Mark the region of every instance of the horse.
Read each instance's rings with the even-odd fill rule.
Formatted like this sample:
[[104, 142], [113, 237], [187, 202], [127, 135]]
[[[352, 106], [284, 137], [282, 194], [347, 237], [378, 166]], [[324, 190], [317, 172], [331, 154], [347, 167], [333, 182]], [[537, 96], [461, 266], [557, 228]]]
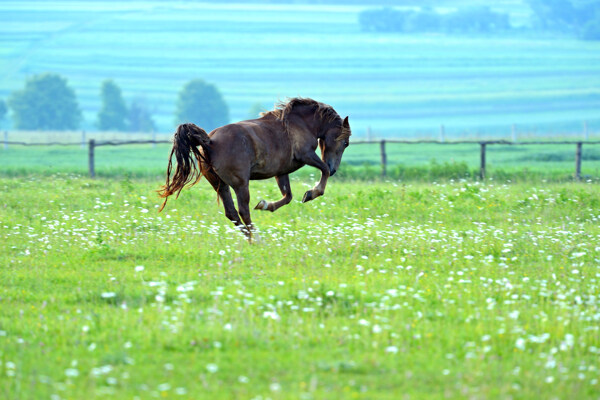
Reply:
[[[169, 196], [176, 194], [176, 199], [183, 188], [193, 186], [204, 176], [212, 186], [221, 200], [227, 217], [251, 240], [255, 227], [251, 221], [250, 209], [249, 181], [275, 178], [283, 197], [279, 201], [269, 202], [261, 199], [254, 209], [273, 212], [292, 201], [292, 193], [288, 175], [306, 165], [320, 169], [321, 177], [317, 184], [302, 197], [303, 204], [323, 195], [329, 177], [334, 175], [339, 167], [344, 150], [348, 147], [351, 133], [347, 115], [343, 120], [331, 106], [308, 98], [293, 98], [288, 101], [278, 103], [273, 110], [261, 113], [259, 118], [230, 124], [217, 128], [209, 133], [192, 123], [185, 123], [178, 126], [175, 134], [167, 168], [166, 182], [158, 192], [164, 200], [159, 212], [165, 207]], [[230, 188], [235, 191], [239, 214], [234, 205]], [[172, 175], [173, 154], [178, 164]], [[316, 147], [320, 147], [321, 157], [316, 154]]]

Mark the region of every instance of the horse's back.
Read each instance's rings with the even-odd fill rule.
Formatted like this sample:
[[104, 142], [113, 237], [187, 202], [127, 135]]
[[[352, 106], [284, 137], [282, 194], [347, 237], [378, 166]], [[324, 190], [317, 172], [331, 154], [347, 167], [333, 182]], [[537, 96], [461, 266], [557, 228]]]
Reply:
[[235, 180], [242, 179], [265, 179], [282, 174], [292, 167], [292, 155], [291, 144], [281, 122], [277, 120], [263, 117], [258, 119], [243, 121], [226, 125], [216, 129], [209, 134], [211, 141], [211, 163], [216, 172], [227, 183], [233, 186]]

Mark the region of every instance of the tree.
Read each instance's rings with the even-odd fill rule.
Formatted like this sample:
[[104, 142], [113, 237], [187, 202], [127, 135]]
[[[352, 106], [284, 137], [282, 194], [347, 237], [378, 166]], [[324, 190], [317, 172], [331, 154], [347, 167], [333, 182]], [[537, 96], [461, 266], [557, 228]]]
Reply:
[[60, 130], [77, 129], [81, 123], [82, 115], [75, 93], [67, 84], [67, 80], [56, 74], [46, 73], [47, 74], [35, 75], [26, 81], [24, 89], [12, 93], [8, 101], [8, 105], [13, 110], [14, 128], [19, 129], [48, 130]]
[[444, 25], [446, 32], [475, 33], [487, 33], [510, 30], [509, 15], [492, 11], [488, 6], [479, 6], [460, 9], [456, 12], [450, 13], [445, 17]]
[[151, 113], [146, 103], [143, 99], [134, 99], [131, 104], [129, 108], [128, 121], [129, 119], [129, 130], [133, 132], [152, 132], [156, 131], [156, 126], [154, 121], [152, 118]]
[[584, 27], [581, 34], [581, 39], [587, 40], [600, 41], [600, 17], [596, 19], [588, 22]]
[[572, 28], [572, 27], [576, 22], [576, 11], [571, 1], [569, 0], [526, 0], [535, 15], [534, 26], [542, 29], [561, 30]]
[[101, 91], [102, 107], [98, 113], [97, 127], [102, 131], [110, 130], [125, 131], [127, 127], [126, 119], [128, 115], [128, 111], [119, 86], [113, 80], [105, 80], [102, 84]]
[[359, 15], [359, 23], [363, 31], [372, 32], [405, 32], [405, 22], [412, 12], [410, 11], [401, 11], [386, 7], [381, 9], [374, 9], [362, 11]]
[[0, 100], [0, 124], [4, 119], [5, 117], [7, 112], [7, 108], [6, 103], [2, 100]]
[[443, 14], [436, 12], [430, 7], [424, 7], [419, 9], [404, 11], [387, 8], [363, 11], [359, 15], [359, 22], [363, 31], [374, 32], [401, 32], [405, 33], [424, 32], [471, 33], [487, 33], [510, 30], [511, 27], [508, 14], [494, 11], [488, 7], [473, 7], [461, 8], [455, 11]]
[[253, 103], [249, 110], [248, 114], [248, 118], [250, 119], [254, 119], [259, 118], [259, 117], [261, 113], [266, 111], [267, 110], [260, 102], [256, 102], [254, 103]]
[[199, 79], [188, 82], [179, 93], [176, 108], [176, 124], [187, 122], [193, 122], [209, 131], [228, 123], [229, 119], [229, 112], [228, 107], [218, 89], [213, 85]]
[[534, 13], [534, 27], [547, 30], [561, 31], [579, 35], [580, 38], [587, 40], [600, 40], [600, 0], [526, 0]]

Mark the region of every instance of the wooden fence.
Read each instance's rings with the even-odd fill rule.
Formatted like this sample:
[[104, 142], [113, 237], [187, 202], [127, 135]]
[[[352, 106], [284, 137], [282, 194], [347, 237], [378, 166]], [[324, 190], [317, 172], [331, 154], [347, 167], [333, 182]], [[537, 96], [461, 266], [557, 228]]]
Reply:
[[480, 148], [480, 165], [479, 176], [481, 180], [484, 180], [486, 175], [486, 154], [488, 146], [495, 145], [508, 145], [512, 146], [529, 145], [575, 145], [575, 152], [574, 156], [575, 166], [574, 176], [577, 181], [581, 179], [582, 150], [583, 144], [593, 145], [600, 144], [600, 141], [556, 141], [552, 142], [544, 141], [510, 141], [500, 140], [478, 141], [447, 141], [425, 140], [388, 140], [384, 139], [379, 141], [353, 141], [351, 145], [374, 144], [379, 143], [380, 151], [382, 176], [385, 177], [387, 174], [387, 161], [386, 144], [391, 143], [412, 145], [417, 144], [432, 144], [447, 145], [470, 144], [479, 144]]
[[[485, 179], [486, 173], [486, 154], [488, 146], [497, 145], [524, 146], [522, 145], [571, 145], [575, 146], [574, 160], [575, 164], [574, 173], [575, 180], [581, 180], [582, 149], [583, 145], [595, 145], [600, 144], [600, 141], [557, 141], [553, 142], [543, 141], [521, 141], [517, 142], [513, 141], [498, 140], [480, 141], [453, 141], [421, 140], [407, 140], [385, 139], [377, 141], [363, 141], [365, 140], [352, 141], [352, 145], [356, 145], [379, 144], [382, 177], [386, 177], [387, 173], [388, 159], [386, 148], [387, 143], [412, 145], [423, 144], [453, 145], [464, 144], [479, 144], [480, 148], [480, 163], [479, 176], [481, 180]], [[173, 142], [165, 140], [143, 140], [121, 141], [97, 141], [91, 138], [88, 142], [88, 169], [90, 177], [95, 178], [95, 151], [96, 147], [105, 146], [115, 146], [139, 144], [169, 144]], [[40, 143], [32, 143], [8, 141], [5, 136], [4, 146], [5, 150], [10, 145], [38, 146], [71, 145], [78, 145], [81, 143], [62, 143], [58, 142]]]

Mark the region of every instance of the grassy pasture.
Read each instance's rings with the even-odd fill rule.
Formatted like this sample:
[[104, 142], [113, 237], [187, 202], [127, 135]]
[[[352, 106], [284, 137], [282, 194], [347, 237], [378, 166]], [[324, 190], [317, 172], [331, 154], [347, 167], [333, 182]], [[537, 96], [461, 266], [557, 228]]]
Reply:
[[[483, 184], [464, 182], [441, 184], [370, 183], [332, 180], [325, 196], [305, 205], [296, 201], [274, 213], [253, 213], [262, 241], [251, 246], [230, 227], [206, 182], [170, 202], [164, 213], [157, 215], [156, 180], [104, 179], [91, 180], [68, 174], [0, 179], [0, 309], [0, 397], [8, 399], [149, 398], [393, 399], [409, 398], [598, 398], [599, 383], [600, 192], [597, 184]], [[279, 197], [274, 182], [252, 182], [252, 201]], [[293, 177], [292, 186], [297, 199], [313, 182]]]
[[[431, 144], [401, 144], [387, 143], [386, 148], [389, 177], [396, 180], [413, 181], [468, 178], [475, 179], [478, 175], [480, 151], [478, 144], [443, 145]], [[575, 145], [538, 145], [516, 146], [494, 145], [487, 148], [487, 176], [503, 182], [507, 180], [534, 181], [538, 182], [543, 179], [557, 181], [567, 181], [573, 178], [575, 163]], [[57, 173], [87, 174], [88, 164], [88, 150], [79, 146], [26, 147], [12, 144], [7, 150], [0, 149], [0, 176], [25, 176], [35, 174], [51, 175]], [[95, 148], [96, 175], [106, 177], [149, 177], [161, 179], [165, 172], [171, 145], [129, 145], [125, 146], [104, 146]], [[381, 174], [381, 164], [379, 143], [351, 145], [344, 154], [342, 167], [338, 179], [376, 180]], [[582, 157], [582, 177], [594, 180], [600, 178], [600, 145], [584, 145]], [[305, 178], [319, 173], [316, 169], [305, 167], [295, 174]], [[150, 139], [141, 136], [138, 140]]]

